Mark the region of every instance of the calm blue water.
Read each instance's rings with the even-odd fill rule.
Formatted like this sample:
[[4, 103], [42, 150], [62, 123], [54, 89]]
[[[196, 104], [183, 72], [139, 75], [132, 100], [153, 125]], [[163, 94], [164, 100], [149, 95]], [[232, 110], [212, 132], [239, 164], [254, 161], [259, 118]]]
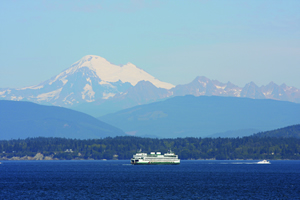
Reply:
[[0, 168], [0, 199], [300, 199], [300, 161], [274, 161], [269, 165], [263, 165], [255, 164], [255, 161], [182, 161], [180, 165], [172, 165], [136, 166], [130, 165], [129, 161], [2, 161]]

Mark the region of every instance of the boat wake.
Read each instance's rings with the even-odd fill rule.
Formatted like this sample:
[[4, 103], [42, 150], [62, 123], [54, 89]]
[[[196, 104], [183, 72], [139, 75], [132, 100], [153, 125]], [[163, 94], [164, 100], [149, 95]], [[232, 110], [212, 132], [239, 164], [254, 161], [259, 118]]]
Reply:
[[257, 162], [234, 162], [232, 163], [219, 163], [222, 164], [257, 164]]
[[220, 163], [207, 163], [210, 164], [220, 164], [227, 165], [225, 164], [230, 165], [241, 165], [250, 164], [248, 165], [260, 164], [257, 162], [224, 162]]

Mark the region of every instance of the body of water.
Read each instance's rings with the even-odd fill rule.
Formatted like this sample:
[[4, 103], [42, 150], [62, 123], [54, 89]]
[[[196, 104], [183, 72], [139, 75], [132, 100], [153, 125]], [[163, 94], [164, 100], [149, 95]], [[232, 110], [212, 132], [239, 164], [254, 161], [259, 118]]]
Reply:
[[135, 166], [131, 165], [129, 160], [125, 161], [3, 161], [0, 165], [0, 199], [300, 199], [300, 161], [271, 161], [271, 164], [257, 164], [257, 161], [181, 161], [181, 165], [157, 165]]

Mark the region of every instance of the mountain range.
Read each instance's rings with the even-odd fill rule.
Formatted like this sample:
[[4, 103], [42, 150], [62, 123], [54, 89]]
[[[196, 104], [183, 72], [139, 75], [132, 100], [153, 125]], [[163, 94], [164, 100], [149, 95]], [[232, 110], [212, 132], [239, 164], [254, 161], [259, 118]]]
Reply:
[[69, 109], [56, 106], [48, 106], [36, 104], [31, 102], [19, 101], [0, 100], [0, 140], [9, 139], [24, 139], [30, 137], [60, 137], [65, 138], [88, 139], [104, 138], [109, 136], [112, 137], [125, 135], [125, 133], [121, 130], [84, 113], [83, 113]]
[[29, 101], [46, 105], [53, 105], [70, 108], [89, 114], [95, 117], [101, 116], [138, 105], [164, 100], [171, 97], [188, 95], [201, 96], [216, 96], [239, 97], [244, 97], [256, 99], [270, 99], [300, 103], [300, 90], [294, 87], [291, 87], [284, 84], [280, 85], [270, 82], [268, 85], [259, 87], [253, 82], [248, 83], [244, 87], [240, 87], [230, 82], [226, 83], [222, 83], [216, 80], [211, 80], [203, 76], [196, 77], [191, 83], [175, 86], [169, 83], [163, 82], [157, 79], [138, 67], [131, 63], [121, 66], [115, 65], [100, 56], [87, 55], [56, 76], [37, 85], [18, 89], [6, 88], [0, 88], [0, 99], [6, 100]]
[[171, 98], [163, 101], [137, 106], [100, 117], [99, 119], [121, 129], [130, 135], [149, 137], [167, 138], [186, 137], [234, 137], [251, 135], [260, 131], [266, 131], [300, 123], [300, 104], [290, 102], [265, 99], [256, 99], [231, 97], [203, 96], [196, 97], [191, 95], [185, 95]]

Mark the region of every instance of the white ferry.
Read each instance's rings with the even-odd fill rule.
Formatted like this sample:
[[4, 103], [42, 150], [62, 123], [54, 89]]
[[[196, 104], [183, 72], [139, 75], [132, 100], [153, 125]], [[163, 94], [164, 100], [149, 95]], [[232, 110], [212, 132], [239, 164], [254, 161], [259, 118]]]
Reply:
[[152, 152], [148, 155], [147, 153], [142, 153], [140, 152], [135, 154], [131, 160], [131, 164], [136, 165], [156, 165], [160, 164], [165, 165], [176, 165], [180, 164], [180, 159], [178, 159], [178, 155], [176, 155], [172, 152], [171, 151], [162, 155], [161, 152]]

